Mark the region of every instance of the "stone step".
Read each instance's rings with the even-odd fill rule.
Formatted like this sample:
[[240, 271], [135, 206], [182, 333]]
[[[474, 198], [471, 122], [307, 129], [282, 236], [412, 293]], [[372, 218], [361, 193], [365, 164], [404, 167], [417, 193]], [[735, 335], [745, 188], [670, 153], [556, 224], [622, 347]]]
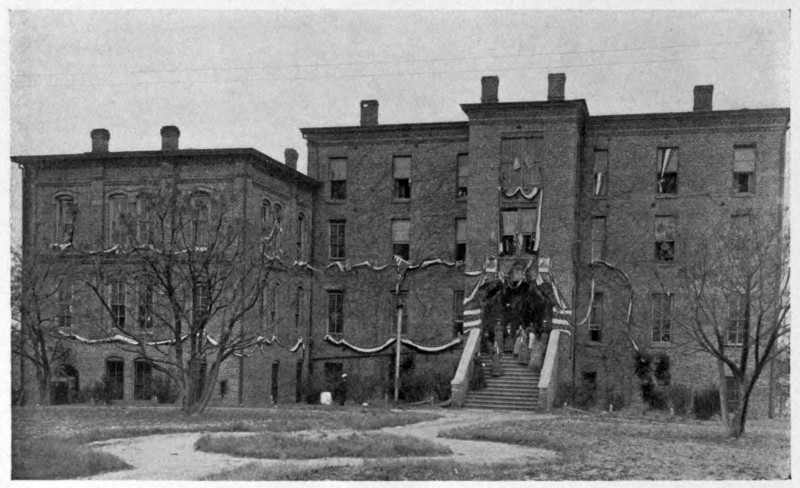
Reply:
[[514, 409], [526, 409], [534, 410], [539, 407], [539, 401], [527, 399], [521, 400], [513, 400], [495, 401], [483, 399], [479, 399], [475, 400], [467, 400], [463, 405], [468, 408], [490, 408], [511, 410]]

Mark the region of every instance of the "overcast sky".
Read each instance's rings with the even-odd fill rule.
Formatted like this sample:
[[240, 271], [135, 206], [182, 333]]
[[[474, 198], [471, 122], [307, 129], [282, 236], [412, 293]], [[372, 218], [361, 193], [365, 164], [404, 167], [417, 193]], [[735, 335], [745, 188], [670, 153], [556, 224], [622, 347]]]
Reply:
[[[399, 12], [319, 11], [124, 11], [10, 11], [11, 106], [10, 151], [15, 155], [74, 153], [90, 151], [89, 131], [102, 127], [111, 131], [110, 151], [160, 149], [160, 126], [177, 125], [181, 130], [181, 148], [253, 147], [281, 161], [286, 146], [300, 151], [300, 170], [306, 171], [305, 144], [298, 127], [358, 125], [360, 99], [379, 99], [381, 123], [394, 123], [467, 120], [458, 104], [479, 102], [481, 75], [500, 76], [500, 101], [545, 100], [547, 72], [565, 72], [567, 99], [585, 98], [591, 114], [691, 111], [693, 85], [714, 84], [714, 109], [789, 107], [789, 16], [787, 11], [685, 12], [656, 11], [572, 12], [546, 11]], [[19, 181], [12, 177], [12, 239], [19, 235]]]

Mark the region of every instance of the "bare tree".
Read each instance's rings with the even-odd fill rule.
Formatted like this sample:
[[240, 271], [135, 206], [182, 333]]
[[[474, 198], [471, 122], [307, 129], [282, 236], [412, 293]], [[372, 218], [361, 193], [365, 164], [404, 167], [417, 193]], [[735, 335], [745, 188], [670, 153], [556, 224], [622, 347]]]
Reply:
[[[733, 217], [708, 230], [705, 234], [693, 236], [684, 260], [679, 263], [674, 277], [675, 293], [675, 321], [689, 341], [686, 346], [706, 353], [716, 360], [719, 378], [722, 415], [731, 436], [739, 438], [744, 432], [751, 394], [765, 367], [788, 348], [789, 318], [789, 294], [788, 235], [782, 225], [782, 215], [758, 212]], [[732, 377], [735, 393], [727, 394], [727, 377]], [[730, 412], [727, 400], [732, 400]]]
[[257, 312], [270, 276], [279, 264], [278, 256], [282, 231], [280, 217], [265, 225], [246, 220], [241, 203], [230, 186], [204, 191], [182, 188], [175, 174], [167, 174], [159, 181], [150, 181], [142, 185], [149, 192], [140, 194], [135, 202], [125, 201], [118, 204], [120, 227], [111, 229], [112, 238], [120, 244], [103, 252], [88, 252], [90, 266], [84, 281], [96, 298], [103, 315], [98, 327], [118, 336], [117, 345], [123, 350], [135, 352], [155, 370], [171, 378], [181, 392], [183, 412], [189, 415], [202, 412], [209, 403], [223, 362], [258, 343], [261, 327]]
[[[24, 257], [17, 251], [12, 249], [11, 303], [12, 313], [17, 323], [12, 333], [12, 353], [20, 359], [21, 382], [25, 381], [23, 373], [25, 365], [33, 366], [39, 394], [39, 401], [48, 405], [53, 400], [51, 392], [52, 382], [63, 359], [66, 350], [63, 346], [64, 338], [58, 332], [59, 327], [68, 326], [71, 319], [71, 284], [68, 279], [70, 267], [69, 262], [60, 259], [53, 253], [32, 250]], [[25, 403], [24, 386], [22, 386], [18, 396], [18, 403]]]

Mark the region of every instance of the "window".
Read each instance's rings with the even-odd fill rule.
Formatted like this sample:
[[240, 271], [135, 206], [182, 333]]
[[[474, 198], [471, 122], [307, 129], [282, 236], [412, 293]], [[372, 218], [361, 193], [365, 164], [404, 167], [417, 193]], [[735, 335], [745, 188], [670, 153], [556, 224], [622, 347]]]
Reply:
[[392, 251], [394, 256], [398, 256], [405, 260], [409, 260], [410, 250], [410, 220], [392, 220], [392, 229], [393, 247]]
[[332, 158], [330, 161], [330, 200], [344, 200], [347, 196], [347, 158]]
[[592, 262], [604, 259], [606, 228], [606, 217], [593, 217], [592, 220], [591, 236], [592, 240], [591, 257]]
[[128, 210], [128, 200], [126, 196], [122, 195], [115, 195], [110, 198], [109, 203], [109, 243], [111, 246], [124, 244], [127, 236], [126, 219], [126, 214]]
[[265, 330], [270, 323], [273, 327], [273, 333], [276, 322], [278, 307], [278, 283], [266, 285], [263, 291], [262, 300], [262, 324]]
[[72, 322], [72, 306], [73, 294], [72, 283], [64, 279], [61, 284], [58, 290], [58, 306], [57, 323], [59, 327], [70, 327]]
[[334, 362], [324, 362], [324, 375], [327, 386], [332, 387], [338, 383], [340, 379], [343, 369], [342, 363]]
[[344, 292], [337, 290], [335, 291], [328, 291], [328, 333], [332, 335], [340, 335], [343, 333], [344, 317], [344, 311], [343, 304]]
[[589, 340], [595, 342], [602, 342], [602, 333], [604, 318], [604, 297], [602, 293], [595, 292], [591, 306], [590, 320], [588, 325], [589, 333]]
[[152, 389], [152, 365], [145, 360], [141, 359], [134, 361], [134, 400], [149, 400], [153, 394]]
[[608, 187], [608, 151], [604, 149], [598, 149], [594, 151], [594, 176], [593, 180], [594, 184], [593, 192], [594, 196], [606, 196]]
[[138, 244], [141, 245], [152, 242], [154, 230], [154, 211], [150, 199], [144, 196], [140, 196], [137, 200], [137, 217], [138, 222], [137, 229], [137, 236]]
[[749, 308], [745, 294], [736, 294], [730, 298], [729, 304], [728, 325], [726, 331], [726, 342], [728, 345], [737, 346], [743, 345], [744, 341], [744, 336], [747, 332], [749, 327]]
[[397, 324], [397, 311], [398, 307], [402, 307], [401, 321], [401, 334], [407, 334], [410, 328], [409, 326], [408, 299], [408, 290], [400, 290], [398, 295], [393, 289], [392, 293], [394, 301], [394, 306], [392, 312], [392, 316], [390, 334], [396, 334]]
[[674, 261], [675, 253], [675, 240], [676, 220], [674, 216], [655, 216], [655, 260], [669, 262]]
[[138, 284], [138, 298], [137, 317], [138, 323], [141, 328], [148, 329], [152, 328], [153, 324], [153, 284], [147, 279], [142, 278]]
[[272, 228], [273, 223], [271, 202], [265, 199], [261, 201], [260, 214], [260, 219], [263, 236], [268, 236]]
[[514, 210], [506, 210], [501, 212], [501, 222], [502, 228], [501, 232], [500, 253], [501, 256], [511, 256], [535, 253], [536, 229], [536, 220], [537, 218], [535, 209], [518, 209]]
[[110, 386], [110, 398], [113, 400], [120, 400], [124, 399], [124, 361], [120, 358], [108, 358], [106, 361], [106, 371], [105, 373]]
[[77, 213], [77, 206], [71, 196], [61, 196], [56, 199], [56, 212], [55, 235], [55, 243], [68, 244], [72, 243], [74, 234], [74, 224]]
[[206, 246], [209, 244], [210, 218], [210, 201], [208, 196], [204, 194], [197, 194], [192, 199], [192, 206], [193, 242], [194, 246]]
[[394, 186], [394, 196], [398, 199], [409, 199], [411, 196], [411, 156], [397, 156], [393, 158]]
[[109, 286], [110, 290], [110, 309], [112, 316], [112, 326], [122, 329], [126, 326], [126, 292], [125, 281], [122, 279], [115, 279], [111, 281]]
[[206, 284], [196, 284], [194, 289], [193, 298], [193, 304], [194, 320], [203, 320], [209, 315], [210, 290]]
[[464, 311], [464, 307], [463, 303], [464, 297], [464, 290], [453, 290], [453, 337], [458, 337], [463, 333]]
[[657, 148], [657, 194], [677, 194], [678, 186], [678, 148], [673, 147], [671, 148]]
[[733, 179], [734, 193], [754, 193], [754, 177], [756, 153], [755, 152], [755, 147], [749, 146], [739, 146], [734, 148]]
[[456, 242], [455, 257], [456, 261], [465, 261], [466, 257], [466, 249], [467, 245], [466, 240], [466, 219], [460, 218], [456, 220]]
[[504, 138], [501, 143], [501, 179], [503, 187], [507, 189], [514, 189], [520, 186], [524, 191], [541, 186], [542, 147], [542, 138]]
[[652, 342], [657, 343], [667, 343], [671, 341], [671, 314], [672, 296], [667, 294], [655, 294], [652, 296], [653, 302], [653, 307], [652, 311], [653, 317]]
[[274, 228], [278, 231], [282, 231], [283, 212], [283, 208], [281, 204], [275, 203], [273, 206], [273, 224]]
[[466, 197], [468, 194], [469, 166], [469, 154], [459, 154], [457, 157], [457, 197]]
[[302, 286], [297, 286], [295, 293], [295, 330], [296, 332], [300, 330], [302, 304], [304, 300], [304, 291]]
[[726, 376], [726, 399], [727, 407], [729, 412], [733, 412], [738, 407], [740, 399], [740, 392], [738, 383], [735, 377], [731, 376]]
[[305, 217], [303, 213], [299, 213], [297, 220], [297, 261], [304, 261], [306, 258], [306, 242], [307, 238], [306, 233], [306, 226]]
[[345, 220], [333, 220], [329, 222], [330, 246], [330, 260], [342, 260], [346, 258], [345, 246], [346, 242], [345, 235]]

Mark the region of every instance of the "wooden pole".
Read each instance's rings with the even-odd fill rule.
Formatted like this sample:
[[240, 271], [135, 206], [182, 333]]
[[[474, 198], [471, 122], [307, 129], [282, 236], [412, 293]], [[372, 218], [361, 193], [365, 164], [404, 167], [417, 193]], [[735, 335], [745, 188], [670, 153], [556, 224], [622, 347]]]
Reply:
[[394, 401], [399, 402], [400, 367], [401, 351], [401, 340], [402, 318], [403, 305], [399, 304], [398, 303], [397, 310], [396, 346], [395, 368], [394, 389]]

